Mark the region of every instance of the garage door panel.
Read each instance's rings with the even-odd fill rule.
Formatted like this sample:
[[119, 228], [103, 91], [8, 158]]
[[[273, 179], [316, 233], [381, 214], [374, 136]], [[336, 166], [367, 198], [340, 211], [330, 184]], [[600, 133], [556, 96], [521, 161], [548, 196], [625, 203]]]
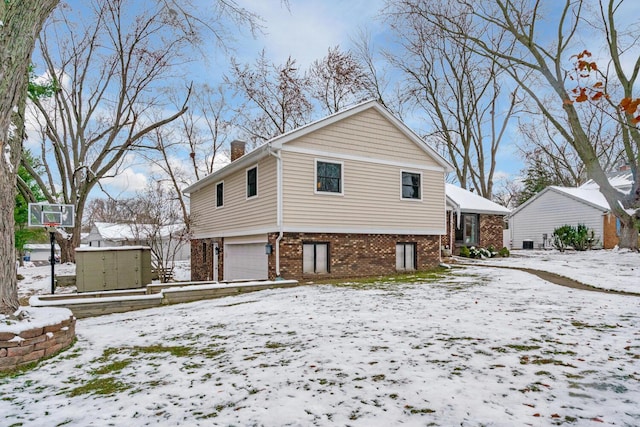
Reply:
[[250, 244], [225, 244], [224, 255], [224, 280], [230, 281], [233, 280], [264, 280], [268, 278], [268, 257], [265, 253], [265, 243], [252, 243]]

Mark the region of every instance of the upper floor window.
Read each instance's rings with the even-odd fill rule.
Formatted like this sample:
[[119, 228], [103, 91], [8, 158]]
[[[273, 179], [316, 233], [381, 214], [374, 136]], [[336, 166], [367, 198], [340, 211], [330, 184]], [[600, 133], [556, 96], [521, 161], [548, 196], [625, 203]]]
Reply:
[[421, 173], [406, 172], [402, 171], [402, 199], [410, 199], [421, 200]]
[[221, 182], [217, 184], [216, 185], [216, 207], [222, 207], [224, 204], [224, 184], [225, 183]]
[[317, 160], [316, 163], [316, 192], [324, 192], [342, 194], [342, 163], [329, 162]]
[[256, 166], [252, 168], [246, 170], [247, 195], [247, 198], [257, 196], [257, 173], [258, 167]]

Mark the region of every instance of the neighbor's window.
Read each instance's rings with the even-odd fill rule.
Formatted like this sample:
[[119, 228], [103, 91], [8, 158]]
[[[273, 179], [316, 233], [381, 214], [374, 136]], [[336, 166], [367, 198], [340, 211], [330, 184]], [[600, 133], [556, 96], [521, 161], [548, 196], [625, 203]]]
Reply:
[[342, 164], [323, 161], [316, 161], [316, 192], [342, 193]]
[[224, 204], [224, 184], [225, 183], [221, 182], [216, 185], [216, 207], [222, 207]]
[[257, 196], [257, 166], [247, 170], [247, 198]]
[[421, 173], [402, 172], [402, 199], [414, 199], [421, 200]]
[[329, 247], [329, 243], [303, 243], [303, 273], [310, 273], [315, 274], [324, 273], [328, 273], [329, 269], [329, 255], [328, 251]]
[[396, 243], [396, 270], [401, 271], [410, 271], [415, 270], [416, 266], [416, 243]]

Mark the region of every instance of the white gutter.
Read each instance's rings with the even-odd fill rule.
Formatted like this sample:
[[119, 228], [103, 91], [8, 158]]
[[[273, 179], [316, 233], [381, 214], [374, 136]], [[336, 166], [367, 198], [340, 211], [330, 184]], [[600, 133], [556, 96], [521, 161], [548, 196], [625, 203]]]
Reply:
[[277, 226], [279, 233], [275, 243], [275, 250], [276, 264], [275, 268], [276, 274], [276, 278], [280, 278], [280, 243], [283, 237], [283, 199], [282, 176], [282, 162], [281, 151], [280, 149], [273, 151], [271, 150], [271, 146], [269, 146], [268, 153], [276, 158], [277, 162]]

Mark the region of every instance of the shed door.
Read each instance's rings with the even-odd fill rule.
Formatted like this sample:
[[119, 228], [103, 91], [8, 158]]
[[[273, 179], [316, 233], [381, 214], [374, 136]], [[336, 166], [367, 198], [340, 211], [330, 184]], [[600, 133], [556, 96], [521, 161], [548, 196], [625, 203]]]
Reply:
[[251, 243], [247, 244], [225, 244], [224, 251], [224, 281], [239, 280], [264, 280], [268, 278], [268, 255], [265, 254], [265, 243]]

